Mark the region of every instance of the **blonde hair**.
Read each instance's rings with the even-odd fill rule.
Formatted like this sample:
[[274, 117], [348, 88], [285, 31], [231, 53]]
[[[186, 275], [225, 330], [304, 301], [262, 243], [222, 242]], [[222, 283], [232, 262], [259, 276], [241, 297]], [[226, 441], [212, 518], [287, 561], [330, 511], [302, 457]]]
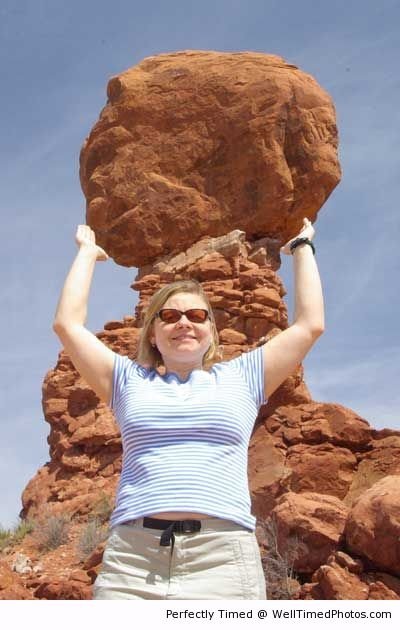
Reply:
[[166, 285], [157, 290], [153, 296], [146, 310], [138, 346], [137, 362], [148, 367], [156, 367], [164, 364], [162, 356], [157, 347], [153, 347], [150, 341], [151, 328], [156, 314], [171, 296], [177, 293], [188, 293], [199, 295], [204, 301], [208, 309], [212, 332], [212, 337], [210, 346], [203, 358], [203, 367], [206, 369], [211, 367], [213, 363], [220, 361], [222, 358], [222, 354], [219, 345], [218, 333], [212, 308], [206, 295], [201, 285], [197, 280], [188, 279], [173, 282]]

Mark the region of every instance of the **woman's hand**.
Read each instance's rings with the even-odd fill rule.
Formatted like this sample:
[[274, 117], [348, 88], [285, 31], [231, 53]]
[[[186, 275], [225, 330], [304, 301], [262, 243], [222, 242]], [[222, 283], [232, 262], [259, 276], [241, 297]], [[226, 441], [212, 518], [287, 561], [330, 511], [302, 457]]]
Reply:
[[92, 250], [96, 253], [96, 261], [104, 261], [109, 258], [108, 254], [99, 246], [96, 244], [94, 231], [87, 225], [79, 225], [76, 232], [75, 239], [78, 247], [83, 247]]
[[284, 246], [280, 248], [281, 253], [288, 254], [286, 255], [291, 255], [292, 253], [290, 250], [290, 244], [297, 238], [302, 237], [306, 237], [312, 240], [315, 234], [315, 231], [312, 224], [310, 220], [304, 217], [303, 222], [303, 228], [300, 233], [293, 238], [288, 241]]

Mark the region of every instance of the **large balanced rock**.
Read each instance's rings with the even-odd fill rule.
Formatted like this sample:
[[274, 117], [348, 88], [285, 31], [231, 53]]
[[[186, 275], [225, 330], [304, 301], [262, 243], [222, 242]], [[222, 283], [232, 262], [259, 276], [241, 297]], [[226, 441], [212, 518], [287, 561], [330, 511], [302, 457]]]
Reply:
[[243, 230], [250, 239], [266, 235], [278, 237], [282, 244], [300, 228], [305, 215], [312, 220], [340, 179], [334, 106], [330, 97], [313, 78], [278, 56], [249, 52], [227, 53], [204, 51], [184, 51], [150, 57], [110, 80], [108, 86], [108, 101], [82, 148], [80, 162], [81, 185], [87, 200], [87, 223], [95, 230], [98, 241], [120, 265], [139, 266], [150, 263], [155, 257], [183, 250], [206, 235], [219, 237], [235, 228]]

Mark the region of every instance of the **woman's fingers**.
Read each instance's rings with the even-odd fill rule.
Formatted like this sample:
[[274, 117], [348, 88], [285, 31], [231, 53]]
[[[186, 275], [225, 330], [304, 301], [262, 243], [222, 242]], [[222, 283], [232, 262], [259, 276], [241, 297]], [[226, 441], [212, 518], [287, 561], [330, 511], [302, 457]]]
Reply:
[[95, 234], [93, 230], [87, 225], [81, 225], [83, 224], [79, 225], [78, 226], [76, 234], [76, 238], [80, 240], [83, 240], [95, 243]]
[[91, 240], [95, 241], [95, 234], [93, 230], [87, 225], [82, 225], [81, 228], [82, 228], [82, 232], [85, 236], [85, 237], [90, 239]]
[[108, 260], [109, 257], [105, 250], [96, 244], [96, 240], [95, 233], [88, 225], [80, 224], [77, 228], [75, 239], [78, 246], [82, 245], [89, 246], [95, 250], [97, 255], [97, 260], [101, 261]]

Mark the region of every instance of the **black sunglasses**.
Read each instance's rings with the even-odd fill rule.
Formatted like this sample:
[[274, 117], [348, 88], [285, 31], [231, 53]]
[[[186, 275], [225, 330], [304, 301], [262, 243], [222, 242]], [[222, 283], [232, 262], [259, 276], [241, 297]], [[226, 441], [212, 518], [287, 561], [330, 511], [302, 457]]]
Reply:
[[168, 323], [175, 323], [179, 321], [184, 314], [190, 322], [194, 323], [204, 323], [209, 316], [209, 312], [205, 309], [197, 308], [189, 309], [185, 311], [181, 311], [177, 309], [169, 308], [159, 310], [156, 314], [163, 322]]

